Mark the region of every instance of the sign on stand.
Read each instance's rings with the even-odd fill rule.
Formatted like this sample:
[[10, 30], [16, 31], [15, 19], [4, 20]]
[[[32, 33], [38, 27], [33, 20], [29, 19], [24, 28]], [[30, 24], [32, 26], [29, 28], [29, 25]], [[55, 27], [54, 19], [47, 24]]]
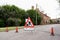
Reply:
[[34, 26], [29, 16], [28, 19], [25, 20], [25, 23], [24, 30], [34, 30]]

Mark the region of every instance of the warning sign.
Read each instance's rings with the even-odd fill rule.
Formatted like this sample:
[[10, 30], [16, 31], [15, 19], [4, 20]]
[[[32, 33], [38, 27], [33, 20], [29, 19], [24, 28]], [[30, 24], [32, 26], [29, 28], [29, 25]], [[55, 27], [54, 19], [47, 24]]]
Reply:
[[34, 26], [29, 16], [28, 19], [26, 19], [25, 23], [26, 21], [24, 28], [24, 30], [34, 30]]

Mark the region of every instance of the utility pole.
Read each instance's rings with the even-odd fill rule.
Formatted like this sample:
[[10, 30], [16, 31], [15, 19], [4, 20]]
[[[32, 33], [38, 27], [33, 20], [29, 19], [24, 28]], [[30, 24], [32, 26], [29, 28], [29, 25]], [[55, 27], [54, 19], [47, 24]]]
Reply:
[[37, 3], [36, 5], [36, 26], [37, 24]]

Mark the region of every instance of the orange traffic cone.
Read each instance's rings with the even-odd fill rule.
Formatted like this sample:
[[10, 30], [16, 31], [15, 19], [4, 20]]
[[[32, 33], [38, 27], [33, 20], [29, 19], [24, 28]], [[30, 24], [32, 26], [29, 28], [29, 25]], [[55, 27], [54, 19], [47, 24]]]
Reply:
[[51, 31], [51, 35], [54, 36], [54, 28], [52, 26]]
[[8, 32], [8, 27], [6, 27], [6, 32]]
[[18, 27], [16, 27], [16, 32], [18, 32]]

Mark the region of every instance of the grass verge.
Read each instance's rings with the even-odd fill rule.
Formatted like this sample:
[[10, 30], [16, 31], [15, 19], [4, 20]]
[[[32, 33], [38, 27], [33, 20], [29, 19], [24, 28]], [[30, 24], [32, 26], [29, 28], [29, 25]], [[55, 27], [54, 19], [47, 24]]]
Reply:
[[[8, 27], [8, 31], [13, 30], [17, 29], [16, 28], [16, 26], [11, 26], [13, 27]], [[0, 32], [5, 32], [6, 31], [6, 27], [2, 27], [4, 28], [0, 28]], [[18, 29], [22, 29], [24, 27], [22, 26], [18, 26]]]

